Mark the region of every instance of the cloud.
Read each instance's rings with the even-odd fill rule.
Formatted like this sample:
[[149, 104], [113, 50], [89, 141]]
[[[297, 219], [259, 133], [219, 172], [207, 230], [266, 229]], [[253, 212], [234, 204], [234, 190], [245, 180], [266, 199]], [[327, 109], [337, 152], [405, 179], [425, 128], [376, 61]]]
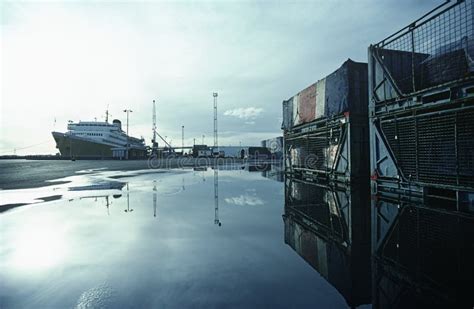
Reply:
[[263, 108], [252, 107], [248, 107], [246, 108], [238, 108], [230, 110], [225, 111], [223, 115], [229, 116], [233, 116], [242, 119], [248, 120], [255, 119], [263, 112]]
[[255, 196], [251, 196], [246, 194], [245, 195], [241, 195], [236, 197], [226, 198], [225, 197], [225, 202], [230, 203], [228, 204], [233, 204], [241, 206], [248, 205], [252, 206], [263, 205], [264, 203], [261, 199]]

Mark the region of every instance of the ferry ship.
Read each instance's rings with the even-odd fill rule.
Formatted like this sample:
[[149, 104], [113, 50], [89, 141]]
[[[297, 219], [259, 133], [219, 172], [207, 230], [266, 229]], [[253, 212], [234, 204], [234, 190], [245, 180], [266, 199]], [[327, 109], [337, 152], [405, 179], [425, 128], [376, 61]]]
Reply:
[[56, 143], [56, 147], [59, 151], [61, 156], [73, 159], [99, 159], [116, 158], [121, 159], [142, 158], [146, 157], [147, 149], [143, 138], [137, 138], [129, 136], [122, 130], [121, 121], [115, 118], [110, 124], [107, 120], [105, 122], [89, 121], [69, 122], [67, 127], [68, 131], [64, 133], [52, 131], [52, 135]]

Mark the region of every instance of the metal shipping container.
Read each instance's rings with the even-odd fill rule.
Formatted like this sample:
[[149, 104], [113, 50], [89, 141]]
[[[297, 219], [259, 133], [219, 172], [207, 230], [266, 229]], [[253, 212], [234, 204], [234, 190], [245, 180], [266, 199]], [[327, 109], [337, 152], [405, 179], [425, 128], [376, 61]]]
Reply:
[[[453, 194], [449, 189], [457, 192], [474, 191], [474, 61], [474, 48], [473, 0], [446, 2], [411, 24], [380, 42], [369, 47], [369, 115], [372, 192], [395, 192], [422, 195], [438, 190], [438, 194], [448, 197]], [[448, 190], [443, 193], [439, 190]]]
[[286, 133], [284, 142], [286, 155], [286, 172], [303, 178], [308, 177], [315, 178], [344, 183], [364, 181], [368, 179], [369, 175], [368, 148], [368, 138], [367, 117], [353, 116], [347, 113], [331, 119], [325, 118], [317, 120]]
[[316, 83], [305, 89], [299, 93], [299, 98], [298, 107], [300, 122], [303, 123], [307, 123], [312, 121], [315, 119], [316, 101]]
[[[331, 74], [308, 87], [287, 101], [283, 101], [283, 121], [282, 128], [285, 130], [290, 130], [294, 127], [300, 125], [325, 117], [332, 117], [337, 116], [345, 112], [349, 112], [361, 115], [367, 115], [367, 64], [355, 62], [349, 59], [341, 65], [341, 67]], [[291, 114], [289, 111], [290, 101], [293, 106]]]

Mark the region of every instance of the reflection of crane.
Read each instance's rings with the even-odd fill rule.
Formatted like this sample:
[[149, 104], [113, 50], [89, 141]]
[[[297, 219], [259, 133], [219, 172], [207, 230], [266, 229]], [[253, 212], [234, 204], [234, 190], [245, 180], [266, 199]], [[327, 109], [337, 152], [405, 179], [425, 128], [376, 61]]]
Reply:
[[124, 212], [128, 213], [133, 212], [133, 209], [130, 209], [129, 200], [129, 185], [127, 182], [127, 209], [124, 210]]
[[219, 219], [219, 210], [218, 191], [218, 170], [216, 166], [214, 169], [214, 197], [215, 213], [215, 217], [214, 224], [221, 226], [221, 223]]
[[110, 204], [109, 200], [109, 196], [106, 196], [106, 200], [107, 214], [110, 215], [109, 208]]
[[154, 213], [154, 217], [156, 217], [157, 203], [157, 193], [156, 180], [154, 180], [153, 183], [154, 184], [153, 189], [153, 203]]

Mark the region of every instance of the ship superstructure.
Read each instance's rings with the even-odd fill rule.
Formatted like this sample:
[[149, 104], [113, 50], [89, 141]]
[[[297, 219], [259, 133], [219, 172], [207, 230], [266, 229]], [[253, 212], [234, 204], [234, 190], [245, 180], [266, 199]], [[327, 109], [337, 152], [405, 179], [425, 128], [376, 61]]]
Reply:
[[127, 135], [122, 129], [120, 120], [115, 119], [112, 123], [106, 122], [89, 121], [69, 122], [67, 127], [68, 131], [64, 133], [58, 132], [51, 132], [56, 142], [56, 148], [58, 148], [61, 156], [75, 158], [98, 158], [100, 159], [118, 157], [138, 158], [146, 156], [146, 146], [143, 138], [136, 138]]

